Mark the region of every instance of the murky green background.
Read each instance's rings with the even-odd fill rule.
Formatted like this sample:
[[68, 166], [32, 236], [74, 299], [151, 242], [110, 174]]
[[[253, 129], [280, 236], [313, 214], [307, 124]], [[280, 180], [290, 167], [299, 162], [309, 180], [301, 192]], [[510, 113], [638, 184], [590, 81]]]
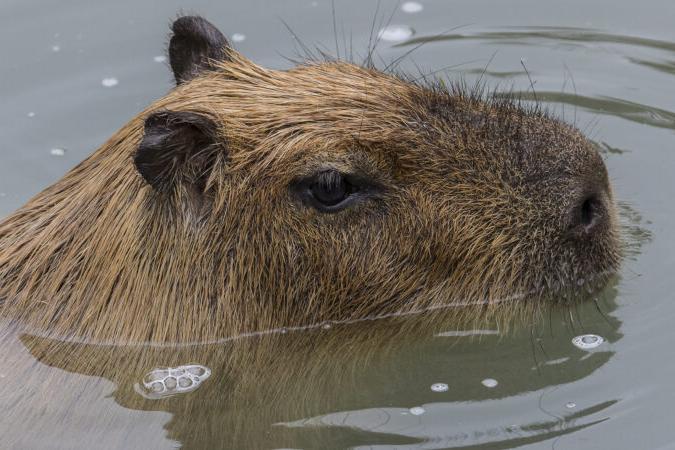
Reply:
[[[450, 324], [437, 317], [418, 317], [350, 325], [185, 348], [123, 348], [51, 343], [36, 336], [12, 335], [0, 346], [0, 447], [5, 448], [304, 448], [469, 448], [642, 449], [675, 448], [674, 405], [675, 271], [675, 144], [675, 2], [668, 0], [629, 2], [624, 0], [562, 1], [425, 0], [421, 12], [404, 13], [395, 2], [382, 1], [377, 19], [411, 27], [415, 33], [407, 43], [383, 42], [378, 49], [381, 66], [411, 49], [418, 42], [429, 41], [404, 61], [402, 68], [475, 81], [491, 59], [484, 78], [489, 84], [533, 96], [523, 64], [528, 68], [538, 97], [567, 120], [576, 122], [603, 150], [621, 208], [626, 243], [634, 249], [617, 280], [594, 302], [550, 313], [532, 322], [495, 335], [496, 324], [480, 324], [487, 334], [458, 337]], [[0, 10], [0, 215], [8, 214], [83, 159], [132, 116], [172, 87], [171, 75], [161, 60], [171, 18], [180, 10], [204, 14], [227, 34], [246, 35], [235, 46], [254, 61], [273, 68], [287, 67], [297, 48], [282, 19], [308, 44], [335, 49], [331, 3], [325, 0], [249, 1], [52, 1], [2, 0]], [[193, 393], [159, 400], [146, 400], [133, 388], [152, 367], [192, 363], [207, 365], [214, 373]], [[376, 2], [336, 0], [335, 9], [341, 52], [352, 38], [354, 53], [364, 55], [376, 8]], [[585, 332], [601, 335], [608, 341], [590, 353], [573, 347], [570, 339]], [[433, 383], [448, 383], [446, 392], [432, 392]], [[484, 379], [497, 379], [497, 387], [483, 386]]]

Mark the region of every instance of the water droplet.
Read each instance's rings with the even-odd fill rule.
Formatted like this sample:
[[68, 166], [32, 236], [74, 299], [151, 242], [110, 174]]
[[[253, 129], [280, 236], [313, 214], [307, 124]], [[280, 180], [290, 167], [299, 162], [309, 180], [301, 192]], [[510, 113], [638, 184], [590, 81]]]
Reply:
[[53, 45], [51, 48], [52, 51], [55, 52], [55, 53], [60, 51], [61, 49], [62, 48], [58, 45]]
[[332, 328], [332, 324], [329, 322], [322, 324], [322, 329], [327, 330]]
[[154, 62], [161, 63], [165, 62], [167, 59], [167, 57], [163, 55], [159, 55], [153, 57]]
[[395, 42], [403, 41], [408, 39], [415, 33], [411, 27], [404, 25], [390, 25], [378, 31], [378, 38], [384, 41]]
[[418, 407], [413, 407], [409, 409], [409, 412], [414, 415], [418, 416], [423, 414], [426, 412], [424, 408], [417, 406]]
[[417, 2], [409, 1], [411, 2], [406, 2], [401, 5], [401, 10], [406, 13], [417, 13], [423, 10], [423, 5]]
[[494, 379], [490, 378], [486, 378], [481, 382], [484, 386], [490, 388], [494, 388], [498, 385], [498, 381]]
[[60, 157], [65, 155], [66, 151], [65, 149], [61, 148], [53, 148], [50, 150], [50, 154], [53, 156], [58, 156]]
[[567, 402], [569, 403], [566, 403], [565, 407], [569, 409], [573, 409], [577, 407], [576, 403], [572, 402]]
[[577, 281], [577, 285], [580, 286], [581, 286], [585, 283], [585, 279], [583, 278], [579, 278]]
[[118, 85], [118, 81], [116, 78], [112, 77], [108, 78], [104, 78], [101, 82], [101, 84], [105, 87], [113, 87], [117, 85]]
[[444, 392], [448, 391], [449, 388], [447, 384], [443, 383], [436, 383], [431, 385], [431, 390], [435, 392]]
[[246, 39], [246, 35], [245, 35], [241, 33], [235, 33], [231, 35], [231, 38], [233, 42], [242, 42]]
[[604, 338], [598, 335], [590, 334], [578, 336], [572, 339], [572, 343], [577, 347], [584, 350], [592, 349], [597, 347], [604, 343]]
[[36, 113], [34, 112], [28, 112], [27, 115], [30, 119], [31, 118], [35, 117]]

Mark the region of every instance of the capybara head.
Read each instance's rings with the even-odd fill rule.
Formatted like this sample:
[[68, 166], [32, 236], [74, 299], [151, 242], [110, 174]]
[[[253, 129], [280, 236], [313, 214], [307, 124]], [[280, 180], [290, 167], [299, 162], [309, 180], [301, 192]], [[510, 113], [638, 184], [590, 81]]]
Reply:
[[489, 305], [526, 296], [551, 299], [571, 287], [579, 290], [607, 277], [618, 265], [617, 225], [607, 171], [597, 150], [578, 130], [533, 107], [488, 97], [462, 88], [417, 81], [342, 61], [311, 61], [286, 71], [264, 69], [239, 55], [213, 25], [198, 17], [181, 17], [174, 24], [168, 54], [178, 86], [130, 122], [94, 154], [0, 225], [0, 294], [9, 313], [64, 333], [99, 338], [161, 341], [206, 339], [270, 328], [368, 317], [464, 303]]

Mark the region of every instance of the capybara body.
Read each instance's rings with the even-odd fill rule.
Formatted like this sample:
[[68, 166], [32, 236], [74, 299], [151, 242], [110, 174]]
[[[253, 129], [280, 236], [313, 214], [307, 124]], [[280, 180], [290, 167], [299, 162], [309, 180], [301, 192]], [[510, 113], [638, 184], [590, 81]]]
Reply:
[[464, 303], [491, 305], [526, 296], [546, 297], [576, 285], [587, 286], [611, 273], [619, 263], [615, 213], [606, 169], [598, 152], [578, 130], [534, 108], [524, 108], [509, 100], [488, 99], [467, 90], [420, 82], [342, 61], [309, 62], [287, 71], [265, 70], [231, 49], [220, 32], [200, 17], [182, 17], [175, 22], [168, 55], [178, 86], [128, 123], [95, 153], [0, 224], [0, 297], [5, 315], [60, 335], [113, 341], [195, 341], [272, 328], [361, 318]]

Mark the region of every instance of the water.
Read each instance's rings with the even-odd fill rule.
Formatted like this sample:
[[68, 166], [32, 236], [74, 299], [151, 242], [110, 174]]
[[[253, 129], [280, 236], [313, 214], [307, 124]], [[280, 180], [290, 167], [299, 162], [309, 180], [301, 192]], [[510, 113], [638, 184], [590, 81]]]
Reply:
[[[7, 448], [296, 448], [610, 448], [614, 449], [671, 448], [675, 445], [672, 345], [675, 339], [672, 273], [675, 269], [674, 138], [675, 5], [672, 1], [630, 2], [623, 0], [547, 2], [520, 0], [506, 3], [470, 0], [428, 1], [414, 12], [397, 11], [391, 23], [415, 32], [409, 39], [382, 43], [378, 54], [385, 63], [425, 41], [402, 65], [404, 69], [484, 81], [534, 99], [526, 67], [539, 100], [584, 130], [602, 149], [621, 207], [625, 239], [632, 250], [619, 277], [593, 302], [549, 314], [506, 331], [493, 322], [460, 330], [435, 315], [288, 332], [229, 343], [176, 348], [115, 347], [56, 343], [32, 334], [11, 334], [0, 348], [0, 433]], [[6, 215], [83, 159], [132, 116], [171, 87], [172, 78], [161, 55], [169, 20], [179, 9], [201, 12], [232, 37], [238, 50], [262, 65], [286, 68], [297, 47], [279, 18], [283, 18], [305, 42], [335, 47], [330, 1], [141, 2], [62, 2], [5, 0], [0, 7], [0, 126], [3, 142], [0, 158], [0, 214]], [[153, 369], [188, 365], [207, 367], [211, 376], [192, 391], [161, 398], [144, 397], [135, 389]], [[342, 55], [352, 34], [354, 52], [364, 56], [376, 3], [353, 0], [334, 2]], [[584, 335], [600, 335], [605, 342], [590, 351], [575, 347], [572, 339]], [[383, 0], [375, 33], [398, 4]], [[437, 393], [429, 387], [442, 381], [451, 388]], [[499, 382], [494, 388], [483, 384], [488, 378]], [[50, 150], [68, 149], [56, 158]]]

